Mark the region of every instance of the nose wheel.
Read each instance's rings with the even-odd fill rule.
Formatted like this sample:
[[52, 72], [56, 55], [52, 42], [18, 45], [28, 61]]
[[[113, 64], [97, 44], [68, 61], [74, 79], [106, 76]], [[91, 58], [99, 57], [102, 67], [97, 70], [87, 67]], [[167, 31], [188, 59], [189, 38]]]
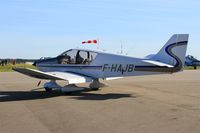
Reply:
[[46, 87], [44, 88], [46, 92], [49, 92], [53, 90], [54, 89]]

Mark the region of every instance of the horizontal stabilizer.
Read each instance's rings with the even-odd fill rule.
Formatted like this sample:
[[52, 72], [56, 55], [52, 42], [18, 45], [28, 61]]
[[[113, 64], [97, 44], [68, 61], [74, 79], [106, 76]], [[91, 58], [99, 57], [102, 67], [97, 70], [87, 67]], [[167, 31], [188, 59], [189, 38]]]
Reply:
[[150, 63], [150, 64], [163, 67], [163, 66], [171, 68], [175, 66], [172, 66], [172, 65], [160, 62], [151, 60], [143, 60], [143, 62]]

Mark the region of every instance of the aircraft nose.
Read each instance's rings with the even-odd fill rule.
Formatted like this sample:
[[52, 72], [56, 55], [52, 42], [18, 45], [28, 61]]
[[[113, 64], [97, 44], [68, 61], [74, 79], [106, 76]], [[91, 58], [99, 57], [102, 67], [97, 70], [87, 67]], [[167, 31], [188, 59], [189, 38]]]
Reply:
[[35, 60], [37, 61], [34, 61], [33, 66], [35, 66], [42, 61], [38, 60]]
[[36, 66], [37, 62], [38, 61], [33, 61], [35, 62], [31, 65]]

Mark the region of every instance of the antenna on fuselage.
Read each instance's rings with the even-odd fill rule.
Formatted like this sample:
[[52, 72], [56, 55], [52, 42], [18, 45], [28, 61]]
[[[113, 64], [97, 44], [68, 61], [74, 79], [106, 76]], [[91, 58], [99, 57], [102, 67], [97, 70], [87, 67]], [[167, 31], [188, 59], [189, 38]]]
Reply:
[[122, 40], [120, 41], [121, 45], [121, 52], [119, 53], [123, 54], [123, 41]]
[[120, 52], [116, 52], [119, 54], [124, 54], [123, 43], [122, 39], [120, 42]]

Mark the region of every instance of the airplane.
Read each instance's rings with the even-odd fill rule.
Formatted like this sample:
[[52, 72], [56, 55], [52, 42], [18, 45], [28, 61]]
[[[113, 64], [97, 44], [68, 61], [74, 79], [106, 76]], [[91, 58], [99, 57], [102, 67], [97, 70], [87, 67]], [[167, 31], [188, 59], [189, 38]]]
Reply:
[[[86, 83], [90, 83], [88, 87], [92, 90], [98, 90], [101, 86], [100, 80], [109, 80], [121, 78], [129, 76], [155, 75], [158, 74], [171, 74], [177, 72], [182, 71], [184, 66], [185, 60], [186, 51], [188, 42], [189, 34], [174, 34], [160, 50], [158, 53], [148, 58], [136, 58], [123, 55], [120, 55], [97, 51], [80, 49], [71, 49], [64, 52], [56, 57], [52, 58], [42, 59], [35, 61], [33, 65], [34, 65], [39, 69], [37, 70], [26, 68], [14, 68], [12, 69], [18, 72], [32, 77], [42, 79], [49, 80], [51, 81], [44, 83], [43, 88], [47, 91], [51, 91], [55, 88], [64, 92], [68, 89], [75, 89], [75, 84]], [[62, 80], [66, 81], [66, 86], [62, 86], [58, 85], [57, 80]]]
[[195, 70], [196, 68], [197, 70], [197, 66], [200, 66], [200, 61], [193, 57], [194, 56], [189, 55], [185, 57], [185, 65], [188, 66], [193, 66]]

